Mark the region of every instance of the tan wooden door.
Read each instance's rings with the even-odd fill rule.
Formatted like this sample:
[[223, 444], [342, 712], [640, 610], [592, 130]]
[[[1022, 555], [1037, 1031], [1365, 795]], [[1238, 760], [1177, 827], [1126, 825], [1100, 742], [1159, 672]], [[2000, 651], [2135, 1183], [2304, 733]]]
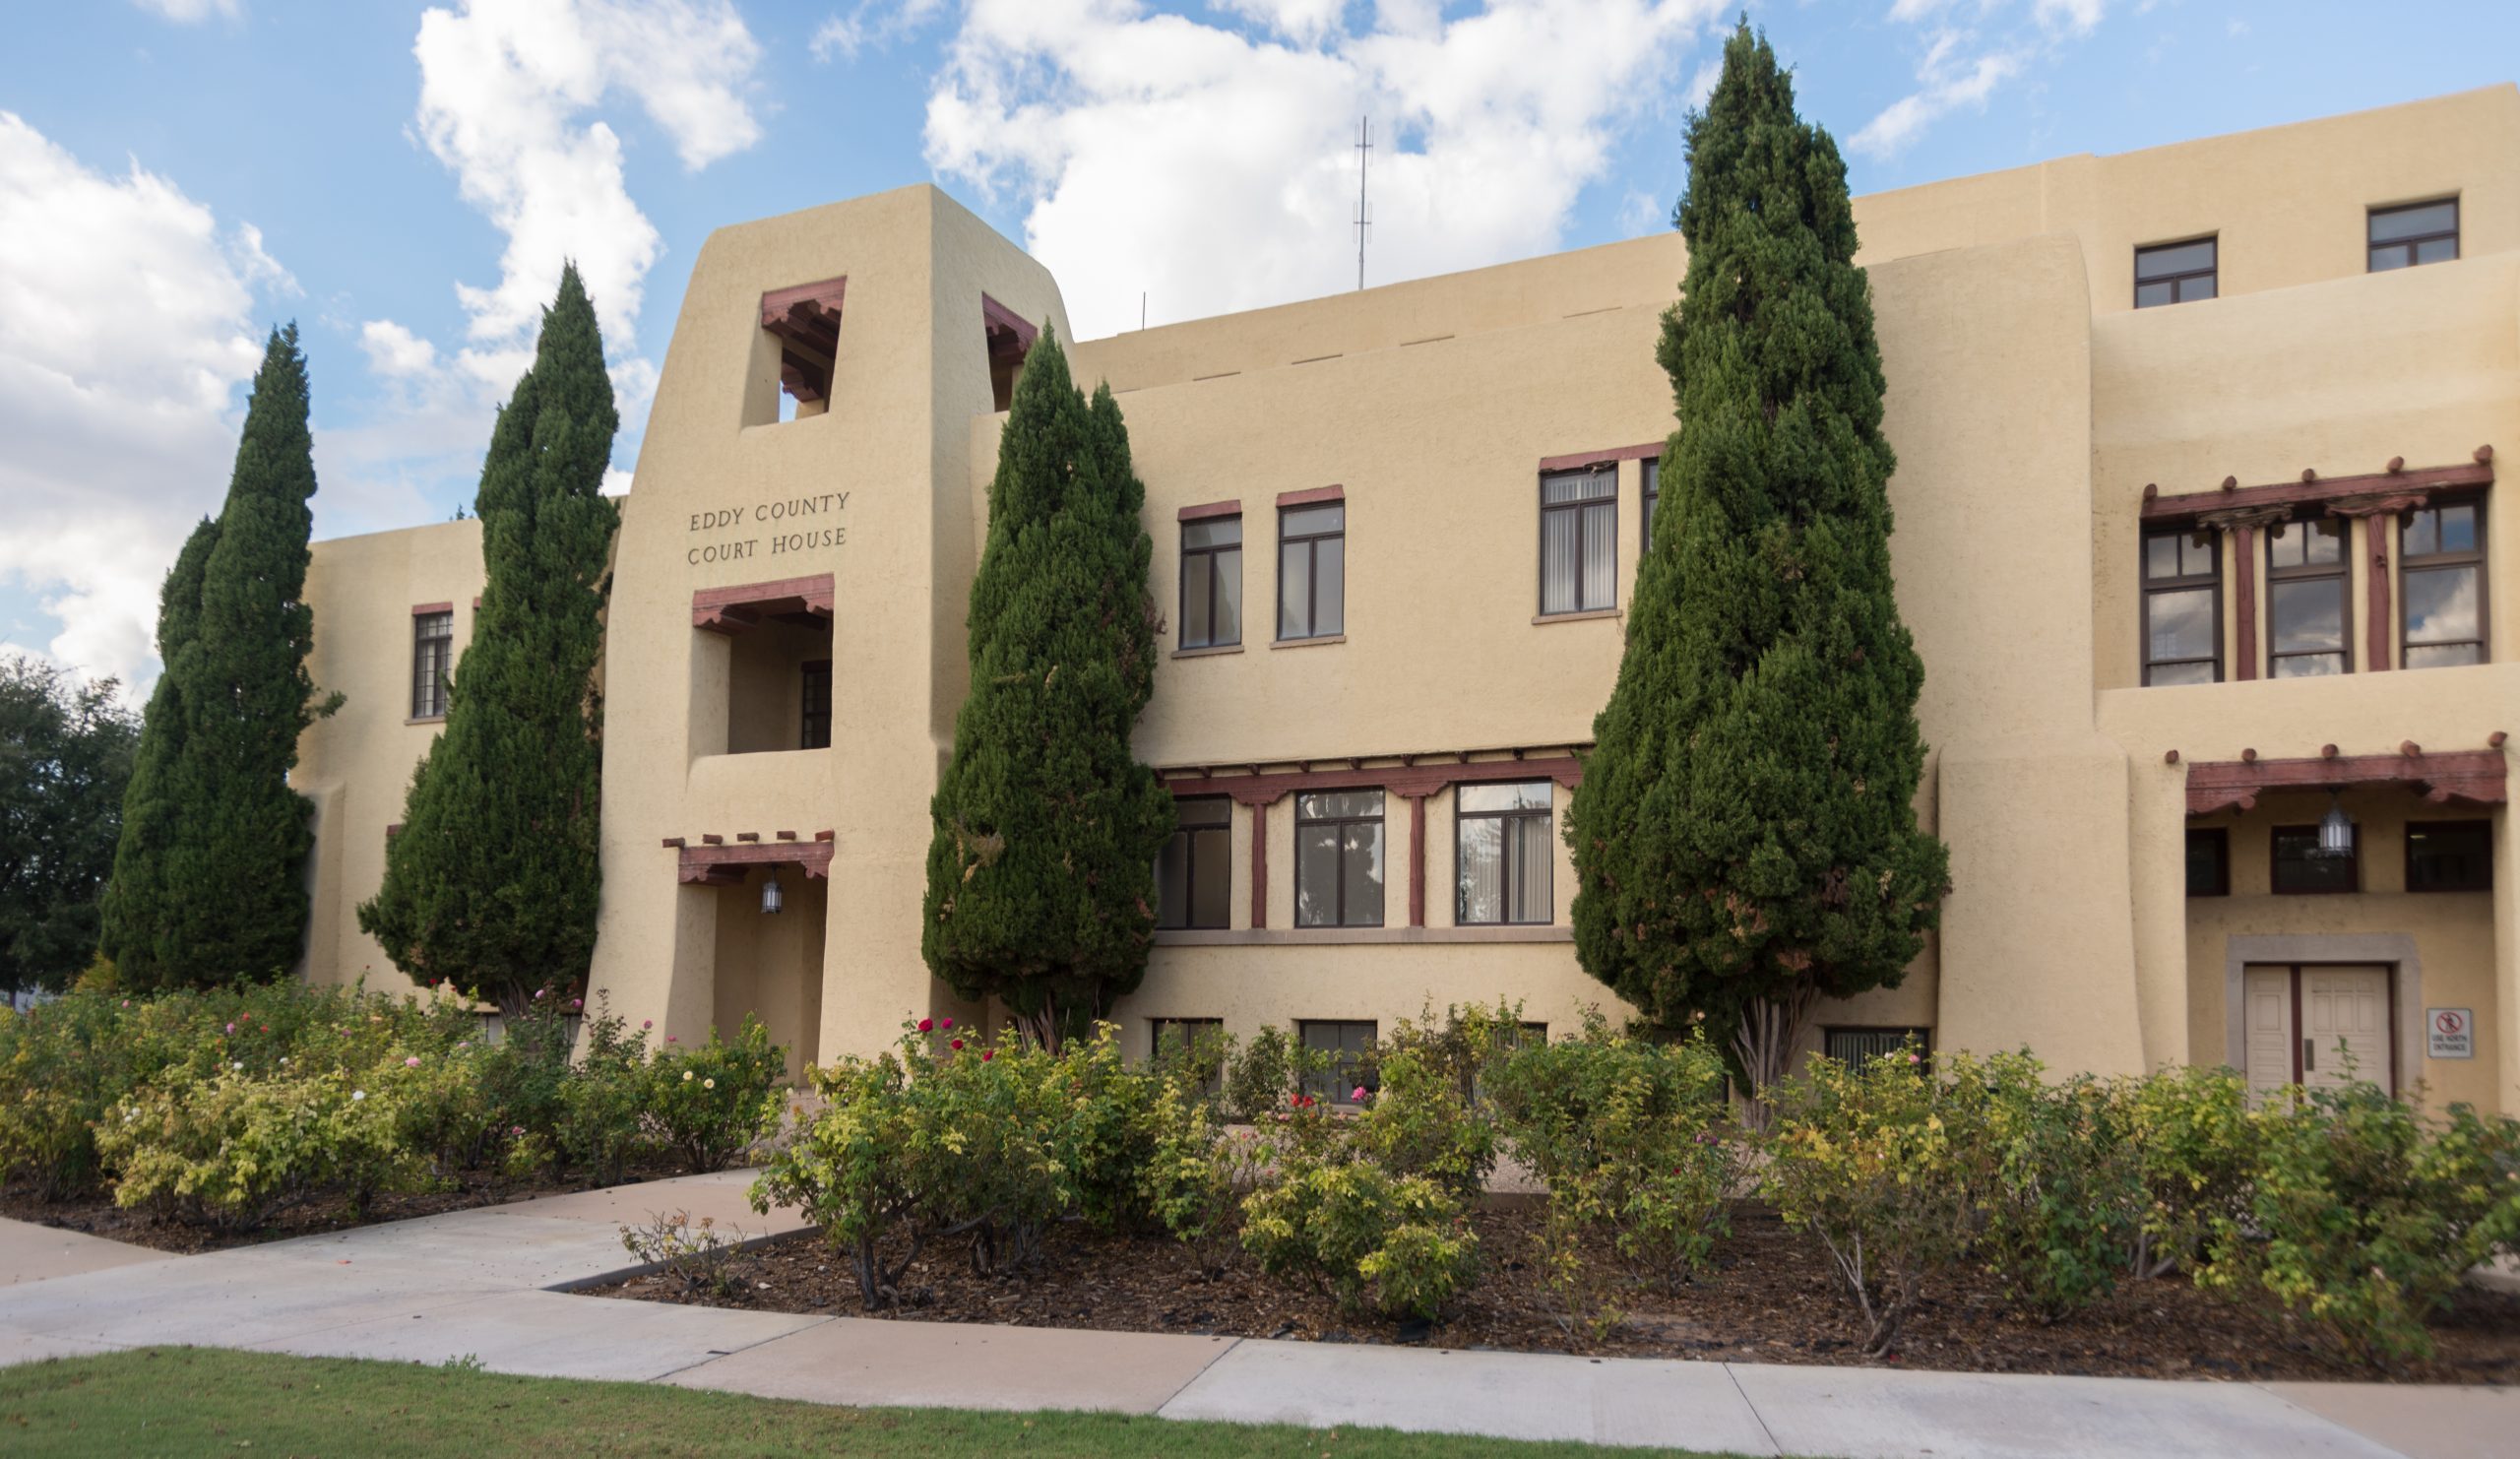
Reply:
[[2388, 1008], [2388, 972], [2380, 967], [2303, 967], [2300, 973], [2303, 1047], [2302, 1080], [2308, 1086], [2340, 1085], [2352, 1078], [2374, 1083], [2384, 1090], [2393, 1089]]
[[2292, 1084], [2299, 1051], [2294, 1031], [2293, 1006], [2294, 969], [2289, 966], [2251, 967], [2244, 969], [2243, 1003], [2245, 1071], [2251, 1091], [2259, 1095], [2271, 1094]]

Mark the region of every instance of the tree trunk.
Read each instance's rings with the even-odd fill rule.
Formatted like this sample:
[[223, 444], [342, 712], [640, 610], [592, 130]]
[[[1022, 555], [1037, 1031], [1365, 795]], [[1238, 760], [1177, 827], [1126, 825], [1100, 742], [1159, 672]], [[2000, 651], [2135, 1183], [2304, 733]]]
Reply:
[[1750, 1087], [1744, 1091], [1744, 1124], [1754, 1132], [1765, 1132], [1773, 1113], [1766, 1096], [1769, 1088], [1792, 1072], [1794, 1053], [1810, 1022], [1818, 997], [1816, 984], [1808, 979], [1799, 980], [1780, 997], [1752, 1001], [1733, 1034], [1733, 1047]]

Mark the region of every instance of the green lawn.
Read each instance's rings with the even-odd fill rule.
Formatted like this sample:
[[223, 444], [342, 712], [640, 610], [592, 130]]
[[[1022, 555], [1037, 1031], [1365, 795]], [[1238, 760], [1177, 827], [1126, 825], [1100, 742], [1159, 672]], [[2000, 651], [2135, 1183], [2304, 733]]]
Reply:
[[210, 1349], [160, 1348], [0, 1368], [0, 1453], [16, 1456], [228, 1454], [400, 1456], [529, 1454], [537, 1459], [599, 1455], [726, 1456], [819, 1454], [873, 1456], [1035, 1455], [1109, 1459], [1181, 1454], [1400, 1459], [1493, 1455], [1532, 1459], [1592, 1453], [1585, 1445], [1479, 1439], [1355, 1428], [1314, 1430], [1081, 1414], [1005, 1415], [930, 1409], [850, 1409], [642, 1384], [525, 1378], [412, 1364], [277, 1356]]

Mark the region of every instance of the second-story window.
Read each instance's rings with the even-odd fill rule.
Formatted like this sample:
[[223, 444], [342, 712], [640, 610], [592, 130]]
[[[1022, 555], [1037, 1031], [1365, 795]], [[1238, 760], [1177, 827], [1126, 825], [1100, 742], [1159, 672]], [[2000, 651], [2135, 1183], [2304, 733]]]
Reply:
[[2273, 678], [2345, 674], [2352, 667], [2349, 645], [2350, 602], [2346, 520], [2335, 516], [2276, 523], [2267, 529], [2269, 673]]
[[1281, 509], [1280, 517], [1279, 640], [1291, 640], [1337, 636], [1344, 633], [1344, 501]]
[[1615, 606], [1616, 549], [1616, 465], [1605, 464], [1591, 469], [1544, 474], [1541, 478], [1541, 615], [1610, 609]]
[[1229, 926], [1229, 902], [1231, 800], [1222, 797], [1198, 797], [1178, 800], [1176, 828], [1160, 854], [1158, 864], [1157, 926], [1169, 929], [1221, 929]]
[[452, 644], [452, 610], [413, 614], [413, 634], [411, 719], [436, 719], [446, 715], [453, 663]]
[[1296, 799], [1296, 924], [1303, 927], [1379, 926], [1383, 924], [1384, 883], [1384, 793], [1380, 789], [1302, 793]]
[[832, 666], [829, 660], [806, 662], [800, 668], [801, 709], [800, 747], [806, 749], [828, 748], [831, 744], [832, 723]]
[[1455, 793], [1458, 895], [1456, 920], [1460, 924], [1546, 924], [1552, 920], [1553, 858], [1551, 829], [1552, 782], [1460, 786]]
[[1641, 464], [1640, 550], [1651, 549], [1653, 522], [1659, 505], [1659, 459], [1647, 458]]
[[2144, 684], [2152, 685], [2204, 684], [2221, 680], [2220, 567], [2218, 534], [2210, 530], [2189, 528], [2147, 534], [2143, 541]]
[[2211, 237], [2176, 243], [2138, 247], [2135, 256], [2135, 308], [2142, 308], [2215, 298], [2218, 285], [2218, 239]]
[[1238, 645], [1241, 640], [1241, 518], [1233, 515], [1181, 524], [1181, 648], [1190, 649]]
[[2455, 198], [2431, 203], [2373, 210], [2368, 215], [2368, 270], [2374, 272], [2455, 260], [2459, 257], [2459, 204]]
[[2474, 499], [2415, 509], [2401, 527], [2401, 584], [2404, 603], [2402, 658], [2406, 668], [2459, 666], [2487, 663], [2483, 502]]

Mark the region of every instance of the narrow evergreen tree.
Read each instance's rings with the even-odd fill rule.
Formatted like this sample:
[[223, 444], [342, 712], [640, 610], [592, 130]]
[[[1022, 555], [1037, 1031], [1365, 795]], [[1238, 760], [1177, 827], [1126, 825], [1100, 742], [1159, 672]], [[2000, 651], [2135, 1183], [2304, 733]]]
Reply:
[[228, 491], [217, 526], [205, 522], [185, 546], [161, 596], [160, 649], [165, 670], [149, 709], [103, 919], [102, 949], [133, 987], [198, 986], [277, 979], [289, 971], [301, 955], [309, 906], [301, 866], [311, 842], [310, 803], [287, 784], [302, 730], [339, 701], [318, 702], [304, 663], [312, 641], [312, 609], [303, 602], [314, 491], [307, 372], [294, 324], [274, 331], [253, 388]]
[[1012, 402], [991, 492], [988, 535], [973, 588], [969, 623], [971, 693], [959, 714], [953, 752], [934, 798], [922, 949], [928, 968], [966, 997], [999, 997], [1032, 1038], [1055, 1046], [1140, 983], [1152, 940], [1155, 860], [1175, 821], [1169, 794], [1130, 748], [1131, 730], [1151, 695], [1158, 617], [1148, 587], [1152, 542], [1142, 523], [1144, 484], [1134, 476], [1123, 418], [1106, 385], [1088, 403], [1076, 390], [1054, 334], [1045, 330], [1027, 361]]
[[1565, 829], [1580, 883], [1571, 914], [1583, 966], [1654, 1020], [1672, 1027], [1701, 1015], [1754, 1090], [1782, 1075], [1817, 1000], [1898, 983], [1938, 918], [1948, 854], [1914, 818], [1924, 749], [1915, 713], [1923, 668], [1894, 604], [1887, 483], [1895, 459], [1880, 430], [1884, 380], [1842, 161], [1830, 135], [1796, 115], [1791, 80], [1744, 22], [1728, 42], [1721, 80], [1686, 133], [1690, 176], [1674, 217], [1690, 248], [1681, 301], [1667, 315], [1658, 355], [1672, 379], [1678, 423], [1662, 464], [1662, 505], [1641, 563], [1621, 667]]
[[498, 416], [477, 492], [486, 582], [471, 642], [451, 681], [446, 728], [414, 774], [380, 894], [359, 909], [360, 921], [405, 972], [422, 983], [448, 979], [516, 1012], [542, 986], [576, 987], [591, 967], [600, 883], [598, 838], [601, 710], [594, 676], [599, 659], [609, 547], [619, 513], [600, 490], [618, 421], [595, 313], [573, 264], [543, 319], [535, 361]]

